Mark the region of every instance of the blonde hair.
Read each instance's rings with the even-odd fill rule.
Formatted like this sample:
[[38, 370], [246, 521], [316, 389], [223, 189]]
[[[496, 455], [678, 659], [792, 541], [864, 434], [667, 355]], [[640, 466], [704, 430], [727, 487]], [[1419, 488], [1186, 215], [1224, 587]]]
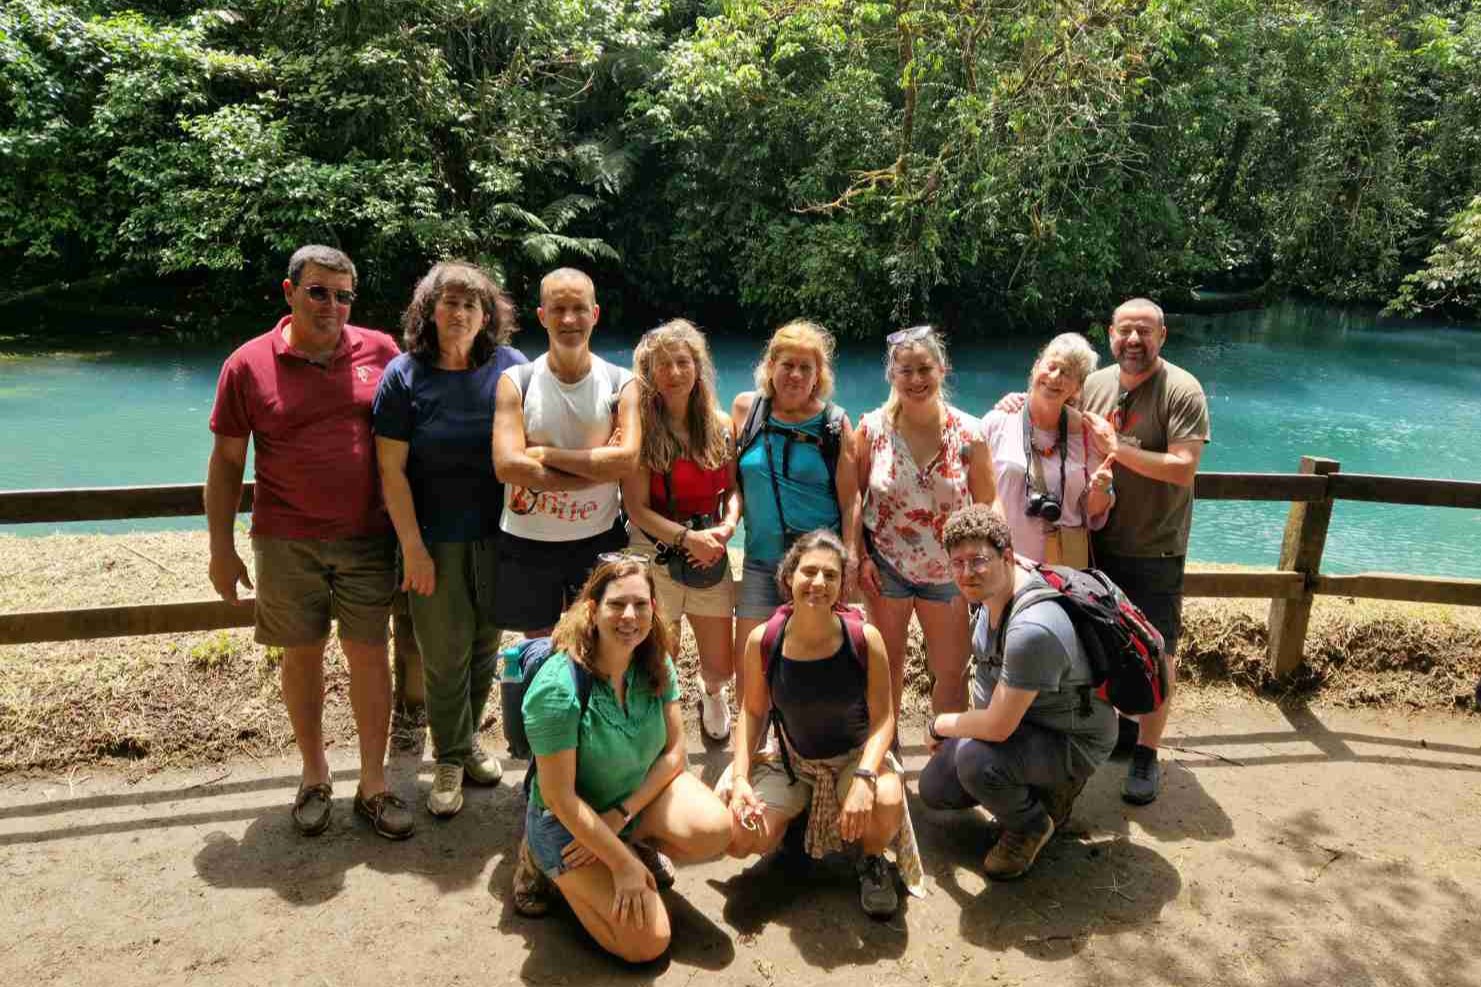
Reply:
[[786, 349], [812, 351], [818, 364], [818, 381], [814, 390], [814, 396], [825, 401], [832, 396], [834, 385], [833, 360], [835, 349], [835, 339], [827, 329], [810, 320], [793, 320], [778, 328], [769, 341], [754, 376], [757, 391], [768, 400], [774, 397], [772, 378], [778, 353]]
[[633, 658], [648, 676], [655, 693], [661, 694], [668, 685], [666, 665], [672, 642], [670, 626], [660, 607], [650, 565], [647, 561], [625, 557], [618, 561], [602, 562], [592, 571], [581, 591], [560, 619], [552, 635], [552, 650], [565, 652], [569, 658], [595, 675], [596, 669], [598, 629], [594, 612], [611, 582], [639, 573], [646, 578], [653, 607], [651, 628], [646, 638], [636, 646]]
[[[892, 375], [897, 355], [903, 350], [918, 348], [924, 350], [940, 369], [943, 377], [949, 372], [951, 368], [943, 335], [932, 326], [924, 325], [901, 331], [914, 334], [917, 330], [924, 330], [920, 334], [897, 343], [887, 345], [884, 364], [886, 380], [891, 387], [881, 410], [885, 421], [894, 422], [899, 409], [899, 401], [893, 385]], [[946, 406], [948, 397], [944, 378], [937, 396], [942, 408]]]
[[[731, 436], [727, 420], [717, 406], [714, 364], [704, 335], [692, 322], [676, 318], [645, 333], [634, 350], [633, 370], [639, 389], [639, 406], [642, 431], [640, 459], [643, 466], [656, 473], [668, 473], [677, 458], [690, 457], [701, 469], [712, 470], [723, 466], [729, 460]], [[696, 375], [687, 410], [688, 439], [687, 448], [670, 428], [662, 398], [653, 381], [654, 359], [674, 347], [686, 347], [695, 363]]]
[[1073, 374], [1078, 375], [1078, 386], [1082, 387], [1089, 375], [1095, 371], [1099, 362], [1099, 355], [1086, 337], [1078, 333], [1067, 332], [1055, 336], [1037, 353], [1029, 374], [1029, 385], [1031, 390], [1034, 373], [1042, 362], [1051, 355], [1058, 355], [1062, 358], [1065, 368]]

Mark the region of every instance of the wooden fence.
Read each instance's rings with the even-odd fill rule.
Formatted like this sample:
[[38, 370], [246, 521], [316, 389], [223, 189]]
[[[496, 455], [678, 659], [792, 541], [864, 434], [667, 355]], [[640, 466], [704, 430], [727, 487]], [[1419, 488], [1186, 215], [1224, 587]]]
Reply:
[[[1278, 676], [1300, 664], [1313, 598], [1322, 595], [1481, 606], [1481, 580], [1426, 577], [1382, 572], [1347, 575], [1323, 575], [1319, 569], [1335, 500], [1346, 500], [1457, 508], [1481, 509], [1481, 482], [1458, 481], [1341, 473], [1337, 461], [1305, 456], [1294, 474], [1200, 473], [1195, 480], [1197, 500], [1289, 501], [1291, 505], [1276, 570], [1227, 572], [1190, 570], [1184, 586], [1187, 597], [1270, 598], [1268, 658]], [[252, 606], [210, 601], [0, 614], [0, 645], [198, 631], [249, 626], [253, 623]], [[185, 484], [169, 486], [0, 491], [0, 525], [193, 516], [204, 514], [201, 485]], [[251, 509], [253, 484], [244, 485], [241, 511]]]

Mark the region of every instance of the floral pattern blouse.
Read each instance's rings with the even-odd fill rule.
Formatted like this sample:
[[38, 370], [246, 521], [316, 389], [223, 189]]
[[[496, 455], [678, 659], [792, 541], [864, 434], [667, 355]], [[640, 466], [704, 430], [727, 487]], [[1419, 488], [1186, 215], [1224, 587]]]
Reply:
[[865, 415], [861, 422], [869, 437], [869, 471], [862, 518], [875, 550], [908, 581], [919, 584], [939, 584], [953, 581], [941, 534], [949, 514], [973, 502], [968, 480], [971, 445], [985, 440], [980, 420], [947, 406], [940, 449], [924, 467], [916, 463], [903, 436], [899, 435], [880, 408]]

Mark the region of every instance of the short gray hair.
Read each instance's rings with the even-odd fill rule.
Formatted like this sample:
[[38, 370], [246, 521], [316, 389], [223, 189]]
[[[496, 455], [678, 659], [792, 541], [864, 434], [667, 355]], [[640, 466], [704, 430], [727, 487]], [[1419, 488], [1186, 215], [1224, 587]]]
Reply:
[[1159, 327], [1165, 327], [1165, 317], [1162, 307], [1150, 299], [1142, 297], [1136, 297], [1123, 302], [1113, 311], [1112, 318], [1113, 325], [1118, 316], [1124, 311], [1139, 309], [1149, 310], [1155, 314]]
[[[1086, 337], [1078, 333], [1067, 332], [1058, 335], [1051, 340], [1041, 349], [1035, 359], [1033, 367], [1035, 370], [1050, 354], [1059, 355], [1062, 359], [1066, 370], [1078, 378], [1078, 385], [1083, 386], [1087, 378], [1098, 367], [1099, 355]], [[1031, 369], [1030, 384], [1032, 383], [1033, 369]]]
[[349, 274], [353, 287], [357, 286], [357, 274], [355, 266], [347, 254], [336, 248], [324, 245], [312, 244], [300, 247], [291, 256], [288, 267], [288, 279], [295, 286], [299, 284], [304, 267], [311, 263], [330, 271]]

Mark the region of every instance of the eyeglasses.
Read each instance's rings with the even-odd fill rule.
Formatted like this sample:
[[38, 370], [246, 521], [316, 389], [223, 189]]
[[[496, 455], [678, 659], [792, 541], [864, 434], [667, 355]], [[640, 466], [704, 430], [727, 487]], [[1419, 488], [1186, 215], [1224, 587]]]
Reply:
[[966, 559], [959, 559], [953, 558], [948, 561], [953, 575], [962, 575], [969, 571], [974, 575], [980, 575], [988, 571], [1000, 558], [987, 555], [979, 555]]
[[357, 297], [354, 291], [342, 289], [332, 289], [320, 284], [307, 285], [304, 290], [310, 299], [321, 304], [333, 299], [337, 304], [348, 307], [353, 304]]
[[606, 552], [598, 555], [598, 562], [602, 564], [619, 564], [628, 562], [641, 564], [645, 566], [651, 565], [651, 560], [647, 556], [628, 552]]
[[916, 342], [930, 336], [935, 332], [931, 325], [922, 325], [899, 330], [887, 335], [886, 342], [888, 347], [893, 348], [906, 343]]

